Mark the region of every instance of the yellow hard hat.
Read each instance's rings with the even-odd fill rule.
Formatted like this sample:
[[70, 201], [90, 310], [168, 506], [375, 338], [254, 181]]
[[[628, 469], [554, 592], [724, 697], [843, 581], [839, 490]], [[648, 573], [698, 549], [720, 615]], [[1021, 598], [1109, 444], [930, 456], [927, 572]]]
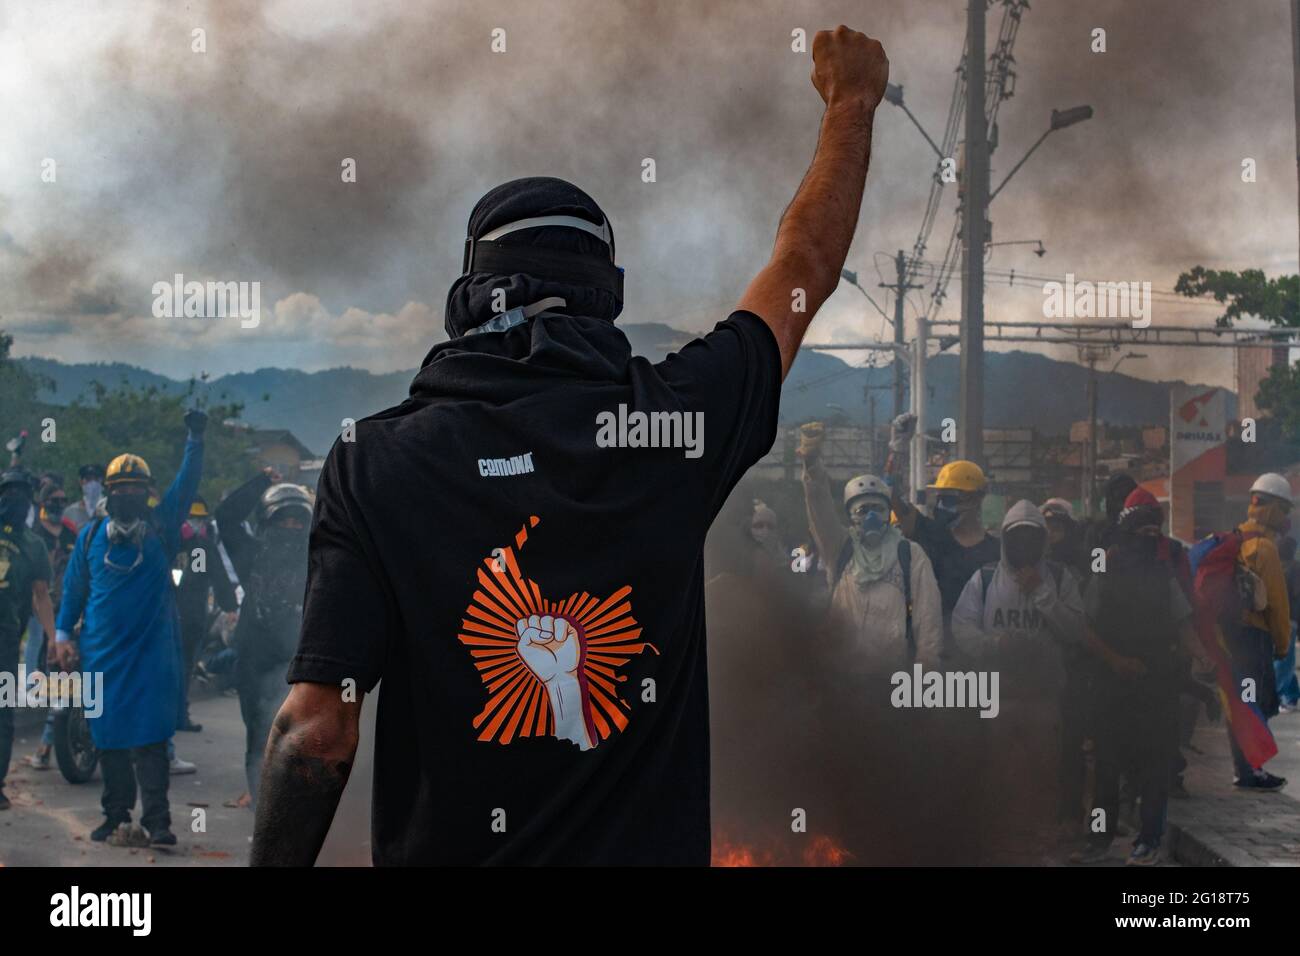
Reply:
[[965, 460], [957, 460], [948, 463], [942, 467], [934, 484], [929, 487], [935, 490], [952, 490], [969, 493], [985, 491], [986, 479], [982, 470], [976, 463]]
[[116, 485], [130, 483], [147, 484], [151, 479], [151, 474], [148, 466], [144, 459], [134, 454], [121, 454], [113, 459], [106, 470], [104, 483], [107, 488], [111, 488]]
[[196, 498], [191, 504], [189, 511], [189, 517], [195, 518], [202, 517], [210, 517], [205, 501]]

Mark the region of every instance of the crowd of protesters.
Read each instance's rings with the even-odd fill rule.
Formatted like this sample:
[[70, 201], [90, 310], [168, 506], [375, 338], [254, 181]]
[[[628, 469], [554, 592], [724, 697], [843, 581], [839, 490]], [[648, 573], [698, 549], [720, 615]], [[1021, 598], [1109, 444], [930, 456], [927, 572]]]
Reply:
[[[90, 840], [118, 845], [175, 845], [168, 796], [170, 777], [197, 769], [176, 754], [175, 733], [201, 731], [188, 712], [190, 687], [195, 675], [233, 674], [247, 731], [247, 793], [229, 803], [246, 807], [256, 800], [258, 772], [271, 720], [288, 690], [284, 675], [299, 636], [313, 491], [284, 481], [269, 467], [226, 495], [213, 514], [197, 491], [203, 475], [205, 414], [192, 410], [185, 415], [186, 440], [183, 458], [171, 484], [160, 492], [146, 460], [124, 452], [105, 465], [87, 464], [79, 469], [79, 492], [72, 503], [61, 474], [33, 474], [15, 457], [0, 477], [0, 672], [18, 674], [20, 658], [31, 684], [39, 673], [76, 671], [102, 681], [102, 711], [87, 721], [103, 779], [103, 822], [90, 833]], [[12, 808], [3, 784], [12, 758], [14, 707], [0, 707], [0, 811]], [[26, 760], [33, 770], [50, 770], [56, 731], [52, 709], [37, 748]], [[138, 799], [139, 824], [131, 824]]]
[[[1262, 766], [1275, 751], [1267, 720], [1300, 704], [1295, 667], [1296, 621], [1300, 614], [1300, 570], [1290, 529], [1291, 489], [1284, 477], [1266, 473], [1253, 485], [1247, 520], [1188, 546], [1162, 533], [1163, 513], [1155, 498], [1126, 474], [1113, 475], [1102, 492], [1104, 515], [1082, 523], [1064, 499], [1012, 503], [991, 534], [985, 523], [986, 476], [973, 461], [946, 463], [927, 492], [928, 514], [904, 500], [889, 477], [861, 475], [834, 487], [821, 459], [822, 427], [804, 426], [799, 444], [809, 543], [789, 551], [775, 510], [755, 500], [745, 532], [752, 547], [740, 572], [769, 586], [789, 586], [798, 571], [831, 630], [845, 637], [860, 670], [885, 674], [909, 668], [997, 671], [1001, 688], [998, 712], [980, 746], [982, 773], [1002, 801], [1018, 796], [1019, 827], [1076, 841], [1075, 862], [1104, 860], [1118, 833], [1134, 833], [1130, 864], [1158, 861], [1169, 796], [1183, 793], [1181, 750], [1199, 711], [1226, 715], [1235, 787], [1274, 792], [1286, 783]], [[191, 681], [225, 673], [237, 692], [246, 729], [247, 792], [231, 805], [254, 804], [269, 724], [287, 693], [286, 673], [300, 633], [313, 493], [266, 469], [226, 495], [212, 511], [197, 491], [202, 476], [204, 415], [189, 412], [184, 457], [171, 485], [159, 493], [147, 461], [128, 453], [81, 468], [74, 498], [58, 474], [33, 475], [16, 462], [0, 476], [0, 670], [77, 669], [104, 675], [106, 707], [89, 725], [102, 769], [104, 819], [90, 839], [130, 845], [173, 845], [168, 797], [169, 777], [195, 768], [175, 754], [174, 734], [201, 730], [188, 712]], [[0, 809], [10, 808], [2, 786], [12, 753], [13, 710], [0, 707]], [[52, 717], [28, 763], [36, 770], [51, 768]], [[141, 826], [130, 825], [138, 795]]]
[[978, 764], [961, 767], [979, 775], [1002, 811], [1014, 804], [1016, 825], [1026, 840], [1039, 834], [1079, 864], [1107, 860], [1118, 835], [1133, 836], [1126, 862], [1145, 866], [1159, 861], [1169, 797], [1186, 795], [1182, 751], [1202, 710], [1213, 722], [1225, 715], [1235, 788], [1257, 792], [1277, 791], [1287, 782], [1263, 766], [1277, 750], [1267, 725], [1270, 717], [1300, 704], [1295, 665], [1296, 619], [1300, 617], [1300, 574], [1290, 530], [1291, 488], [1280, 474], [1262, 474], [1252, 487], [1246, 520], [1234, 528], [1198, 532], [1198, 542], [1186, 545], [1162, 532], [1165, 515], [1155, 497], [1127, 474], [1112, 475], [1102, 491], [1103, 514], [1091, 521], [1078, 520], [1068, 500], [1016, 501], [986, 527], [987, 478], [976, 462], [949, 461], [926, 492], [928, 513], [904, 500], [888, 476], [858, 475], [840, 487], [829, 479], [821, 457], [822, 425], [814, 423], [802, 427], [797, 457], [802, 461], [809, 542], [789, 551], [777, 539], [779, 518], [768, 505], [756, 501], [749, 527], [757, 562], [769, 577], [775, 568], [816, 578], [814, 606], [858, 656], [857, 668], [876, 673], [923, 669], [997, 672], [1001, 697], [997, 717], [962, 747], [979, 752]]

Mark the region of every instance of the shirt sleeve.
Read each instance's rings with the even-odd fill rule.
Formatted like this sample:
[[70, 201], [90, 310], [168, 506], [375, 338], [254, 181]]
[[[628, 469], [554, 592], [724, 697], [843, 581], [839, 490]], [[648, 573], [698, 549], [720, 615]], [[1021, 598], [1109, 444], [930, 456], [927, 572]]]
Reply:
[[[1050, 632], [1060, 641], [1076, 645], [1081, 639], [1085, 616], [1083, 601], [1073, 574], [1065, 566], [1058, 566], [1054, 572], [1049, 568], [1043, 582], [1032, 597], [1035, 605], [1042, 615]], [[1060, 575], [1058, 585], [1053, 586], [1050, 582], [1056, 572]]]
[[50, 582], [52, 578], [52, 568], [48, 551], [43, 542], [34, 535], [31, 542], [30, 552], [33, 568], [33, 581], [39, 581]]
[[1100, 582], [1095, 575], [1089, 579], [1085, 585], [1082, 597], [1086, 622], [1091, 625], [1096, 623], [1100, 613]]
[[715, 514], [741, 475], [771, 449], [777, 432], [781, 381], [781, 363], [778, 345], [768, 325], [751, 312], [737, 311], [706, 335], [687, 344], [656, 367], [667, 385], [677, 394], [686, 413], [702, 415], [703, 444], [697, 457], [716, 490], [711, 513]]
[[996, 646], [996, 636], [985, 632], [983, 625], [985, 611], [982, 569], [976, 571], [966, 583], [954, 608], [952, 616], [952, 629], [954, 641], [962, 652], [978, 659], [992, 652]]
[[61, 599], [57, 614], [56, 631], [71, 634], [83, 612], [87, 601], [90, 575], [87, 555], [92, 543], [92, 535], [101, 525], [93, 520], [82, 526], [70, 558], [65, 568], [61, 592]]
[[1187, 599], [1182, 587], [1176, 578], [1171, 578], [1170, 585], [1170, 611], [1175, 623], [1180, 623], [1192, 615], [1193, 610]]
[[368, 558], [357, 529], [340, 463], [340, 447], [336, 442], [319, 480], [309, 547], [307, 582], [299, 647], [287, 674], [288, 683], [307, 682], [338, 685], [351, 678], [362, 692], [369, 692], [382, 676], [391, 606], [379, 573]]

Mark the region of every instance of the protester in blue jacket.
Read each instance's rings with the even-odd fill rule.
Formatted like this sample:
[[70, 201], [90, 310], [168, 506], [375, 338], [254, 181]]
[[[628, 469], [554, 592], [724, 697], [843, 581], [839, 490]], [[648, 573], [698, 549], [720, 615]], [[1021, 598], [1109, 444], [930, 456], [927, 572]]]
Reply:
[[142, 811], [140, 822], [154, 845], [174, 845], [168, 802], [169, 764], [167, 745], [176, 728], [181, 673], [176, 611], [170, 567], [180, 545], [180, 528], [201, 479], [205, 414], [191, 410], [184, 418], [189, 432], [179, 473], [154, 509], [148, 506], [149, 467], [140, 456], [121, 454], [111, 462], [106, 473], [107, 514], [83, 526], [65, 574], [56, 638], [60, 665], [69, 661], [71, 632], [85, 613], [80, 638], [81, 671], [102, 675], [102, 713], [89, 720], [92, 736], [102, 755], [104, 823], [90, 834], [93, 841], [105, 841], [122, 823], [129, 823], [139, 789]]

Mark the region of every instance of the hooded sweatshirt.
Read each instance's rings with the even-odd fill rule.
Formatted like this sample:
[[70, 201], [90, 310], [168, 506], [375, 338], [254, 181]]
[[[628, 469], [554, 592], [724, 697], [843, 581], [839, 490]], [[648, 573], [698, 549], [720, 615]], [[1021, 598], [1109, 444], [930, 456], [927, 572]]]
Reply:
[[964, 588], [953, 615], [953, 632], [959, 648], [974, 659], [990, 662], [1000, 670], [1003, 693], [1009, 697], [1043, 696], [1053, 694], [1063, 682], [1062, 646], [1080, 642], [1084, 624], [1083, 603], [1074, 576], [1060, 566], [1040, 560], [1037, 566], [1040, 582], [1032, 593], [1026, 594], [1016, 581], [1006, 557], [1006, 534], [1013, 528], [1029, 525], [1047, 531], [1041, 511], [1029, 501], [1021, 500], [1009, 509], [1002, 523], [1002, 556], [993, 569], [985, 595], [983, 570], [976, 572]]
[[[710, 855], [709, 726], [702, 548], [707, 530], [737, 481], [773, 444], [782, 368], [775, 338], [761, 318], [742, 311], [656, 365], [632, 355], [627, 339], [608, 317], [543, 312], [505, 331], [460, 336], [431, 350], [402, 404], [357, 422], [353, 441], [336, 441], [321, 474], [311, 536], [302, 635], [288, 680], [335, 684], [351, 679], [364, 692], [383, 682], [377, 719], [371, 850], [376, 864], [708, 864]], [[692, 446], [650, 439], [688, 435]]]

